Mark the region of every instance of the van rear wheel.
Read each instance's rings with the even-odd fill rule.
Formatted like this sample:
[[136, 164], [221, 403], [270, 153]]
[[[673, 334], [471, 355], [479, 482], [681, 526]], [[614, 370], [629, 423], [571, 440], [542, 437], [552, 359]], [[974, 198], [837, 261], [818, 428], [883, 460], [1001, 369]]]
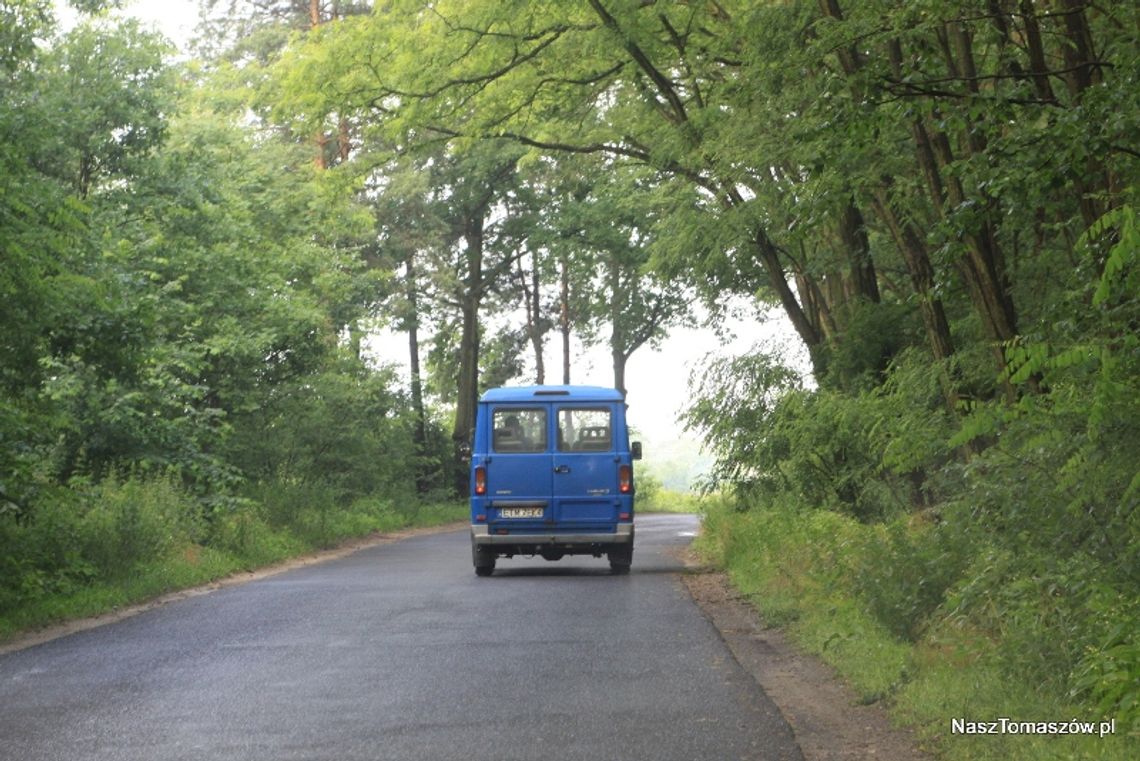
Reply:
[[632, 562], [632, 545], [618, 549], [611, 550], [607, 553], [612, 573], [619, 575], [629, 574]]
[[493, 553], [484, 551], [472, 541], [472, 557], [476, 575], [482, 577], [491, 576], [495, 568], [496, 561], [496, 557]]

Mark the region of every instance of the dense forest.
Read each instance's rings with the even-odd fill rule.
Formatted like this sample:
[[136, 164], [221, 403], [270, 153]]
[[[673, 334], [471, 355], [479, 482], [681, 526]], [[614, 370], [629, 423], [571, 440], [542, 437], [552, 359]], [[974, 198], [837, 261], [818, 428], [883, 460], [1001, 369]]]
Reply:
[[[222, 552], [371, 526], [383, 516], [465, 491], [465, 463], [479, 390], [510, 381], [573, 382], [572, 342], [607, 347], [619, 390], [629, 357], [703, 314], [716, 323], [730, 297], [783, 314], [812, 358], [810, 380], [766, 347], [707, 365], [697, 383], [686, 423], [717, 458], [705, 489], [720, 496], [707, 521], [726, 564], [745, 557], [754, 578], [823, 580], [845, 593], [889, 640], [993, 664], [1003, 678], [1140, 730], [1140, 237], [1136, 217], [1140, 140], [1140, 5], [1082, 0], [523, 1], [519, 0], [203, 0], [200, 33], [190, 60], [100, 0], [73, 2], [82, 20], [63, 32], [48, 0], [0, 2], [0, 321], [0, 611], [126, 573], [147, 559], [193, 547]], [[382, 327], [406, 335], [411, 380], [369, 358], [369, 337]], [[897, 699], [921, 665], [911, 660], [873, 698]], [[546, 367], [548, 344], [561, 366]]]

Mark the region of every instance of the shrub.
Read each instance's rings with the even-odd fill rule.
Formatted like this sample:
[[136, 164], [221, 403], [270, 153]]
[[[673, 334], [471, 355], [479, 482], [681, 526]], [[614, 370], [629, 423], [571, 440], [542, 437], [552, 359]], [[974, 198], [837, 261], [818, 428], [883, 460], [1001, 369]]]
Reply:
[[53, 595], [68, 595], [94, 582], [126, 578], [140, 566], [161, 560], [200, 538], [203, 528], [199, 504], [172, 478], [110, 477], [96, 483], [75, 480], [70, 488], [44, 488], [26, 514], [18, 519], [0, 515], [0, 612]]
[[226, 553], [248, 568], [271, 563], [305, 551], [305, 545], [288, 531], [274, 528], [260, 516], [260, 507], [254, 503], [248, 502], [239, 508], [215, 515], [211, 522], [207, 542], [210, 548]]
[[702, 398], [686, 412], [688, 425], [703, 431], [706, 444], [718, 459], [713, 471], [713, 486], [725, 485], [758, 499], [794, 499], [801, 508], [835, 510], [869, 523], [887, 519], [913, 506], [928, 504], [928, 472], [948, 461], [951, 421], [945, 407], [938, 372], [930, 373], [930, 362], [918, 352], [903, 352], [889, 368], [887, 381], [880, 387], [850, 395], [829, 389], [800, 389], [764, 354], [714, 363], [703, 378]]
[[201, 518], [198, 505], [173, 480], [160, 478], [144, 480], [134, 477], [123, 479], [110, 477], [82, 491], [84, 505], [77, 526], [81, 556], [96, 568], [102, 578], [111, 578], [126, 575], [140, 564], [155, 561], [194, 541], [201, 534]]
[[960, 582], [963, 573], [972, 558], [971, 548], [966, 537], [942, 523], [935, 523], [922, 519], [901, 518], [867, 531], [855, 561], [854, 586], [871, 614], [896, 637], [916, 642], [922, 634], [931, 616], [943, 606], [948, 591]]

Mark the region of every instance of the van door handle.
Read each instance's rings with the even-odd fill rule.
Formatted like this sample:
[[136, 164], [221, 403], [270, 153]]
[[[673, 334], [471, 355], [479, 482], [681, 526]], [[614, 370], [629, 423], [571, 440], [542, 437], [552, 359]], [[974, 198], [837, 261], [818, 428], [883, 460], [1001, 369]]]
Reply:
[[571, 468], [567, 465], [554, 466], [554, 473], [569, 473]]

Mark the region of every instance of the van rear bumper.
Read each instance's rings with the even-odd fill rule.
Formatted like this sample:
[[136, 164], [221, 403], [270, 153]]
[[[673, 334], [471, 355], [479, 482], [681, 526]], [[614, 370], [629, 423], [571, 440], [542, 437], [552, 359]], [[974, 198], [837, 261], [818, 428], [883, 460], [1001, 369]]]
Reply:
[[562, 533], [527, 533], [491, 534], [488, 525], [472, 525], [471, 532], [473, 542], [477, 545], [523, 545], [532, 546], [555, 545], [561, 546], [572, 545], [622, 545], [632, 543], [634, 534], [634, 527], [632, 523], [618, 523], [615, 532], [585, 533], [580, 534]]

